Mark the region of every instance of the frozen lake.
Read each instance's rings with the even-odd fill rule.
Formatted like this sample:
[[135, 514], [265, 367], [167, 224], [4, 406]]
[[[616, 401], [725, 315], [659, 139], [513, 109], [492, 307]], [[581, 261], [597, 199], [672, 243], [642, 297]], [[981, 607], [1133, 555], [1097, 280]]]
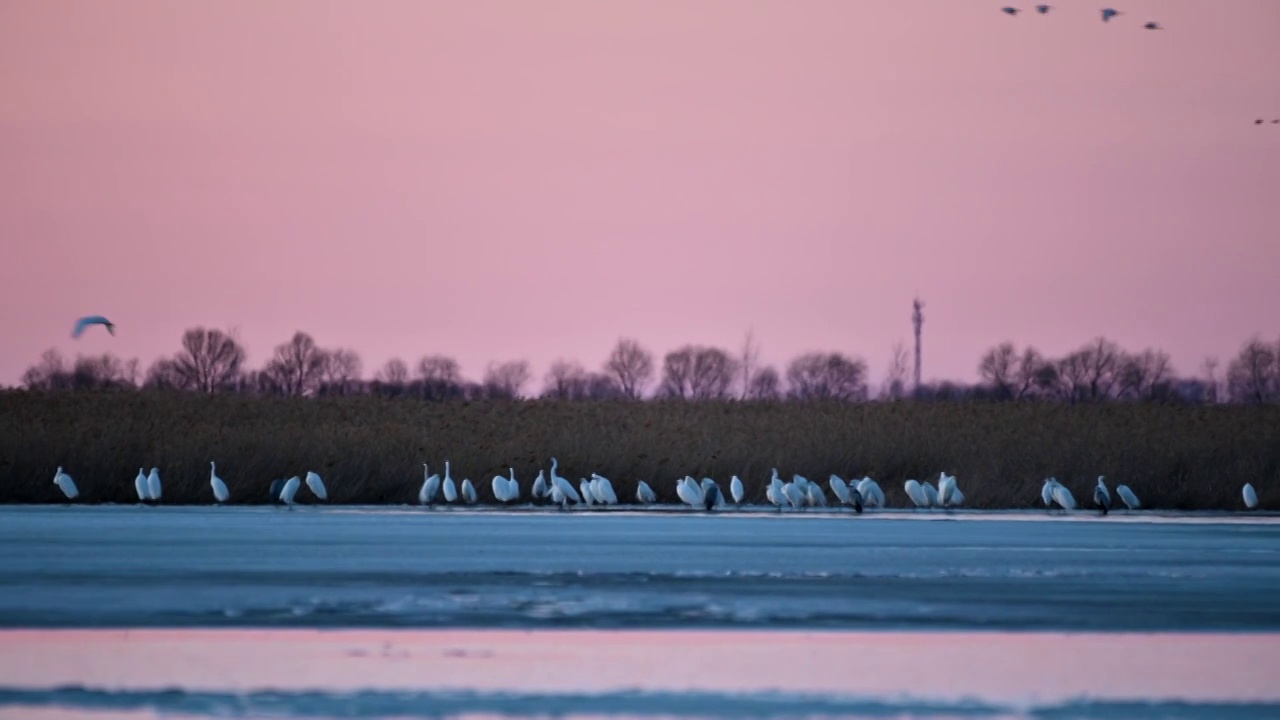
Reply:
[[19, 507], [0, 509], [0, 627], [479, 627], [864, 629], [1141, 630], [1280, 631], [1280, 523], [1268, 520], [1126, 522], [1120, 515], [1104, 518], [976, 515], [927, 520], [901, 516], [772, 516], [768, 514], [526, 513], [191, 507]]
[[79, 507], [0, 507], [0, 718], [126, 720], [158, 718], [760, 718], [1227, 719], [1280, 717], [1280, 602], [1280, 522], [1269, 516], [1047, 515], [1040, 513], [806, 515], [760, 513], [446, 512], [399, 508]]

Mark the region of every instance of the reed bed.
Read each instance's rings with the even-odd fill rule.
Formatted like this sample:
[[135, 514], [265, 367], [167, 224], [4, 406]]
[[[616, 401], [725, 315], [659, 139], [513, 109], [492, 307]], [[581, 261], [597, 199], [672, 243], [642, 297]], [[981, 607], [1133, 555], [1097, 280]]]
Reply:
[[439, 473], [448, 459], [453, 479], [471, 478], [483, 502], [492, 502], [491, 478], [514, 467], [526, 501], [532, 478], [558, 456], [560, 474], [574, 482], [594, 471], [610, 478], [622, 502], [632, 502], [637, 480], [647, 480], [663, 502], [676, 502], [675, 478], [713, 476], [726, 489], [731, 474], [743, 478], [748, 502], [762, 503], [772, 467], [786, 480], [795, 472], [826, 485], [828, 474], [878, 479], [891, 506], [909, 505], [901, 484], [908, 478], [936, 480], [940, 471], [956, 475], [970, 508], [1037, 507], [1043, 478], [1054, 475], [1086, 503], [1098, 474], [1133, 488], [1147, 507], [1173, 509], [1240, 509], [1242, 484], [1252, 482], [1265, 508], [1280, 498], [1273, 488], [1280, 473], [1280, 406], [1072, 405], [1032, 403], [897, 403], [498, 401], [437, 403], [370, 397], [300, 399], [175, 393], [0, 391], [0, 503], [64, 502], [52, 479], [58, 465], [75, 479], [85, 503], [135, 503], [133, 480], [140, 467], [161, 469], [164, 503], [210, 503], [209, 462], [214, 460], [236, 503], [264, 503], [271, 480], [316, 470], [325, 480], [332, 504], [414, 504], [426, 461]]

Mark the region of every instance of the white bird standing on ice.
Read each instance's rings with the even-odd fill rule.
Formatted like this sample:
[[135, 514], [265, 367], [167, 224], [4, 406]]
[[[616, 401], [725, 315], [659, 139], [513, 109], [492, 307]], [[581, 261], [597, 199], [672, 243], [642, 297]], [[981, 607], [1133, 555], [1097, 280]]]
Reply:
[[928, 506], [935, 507], [939, 505], [938, 492], [936, 488], [930, 482], [926, 481], [926, 482], [921, 483], [921, 488], [928, 500]]
[[656, 502], [656, 495], [647, 482], [642, 480], [638, 482], [636, 496], [638, 501], [643, 504], [651, 504]]
[[589, 506], [595, 504], [595, 498], [591, 490], [590, 484], [586, 478], [580, 478], [579, 489], [584, 502]]
[[148, 499], [153, 502], [158, 501], [161, 496], [161, 481], [158, 472], [158, 468], [154, 467], [151, 470], [147, 480], [148, 492]]
[[1075, 498], [1066, 486], [1055, 480], [1052, 489], [1052, 497], [1055, 502], [1065, 510], [1074, 510], [1076, 506]]
[[553, 495], [553, 501], [561, 505], [562, 509], [567, 506], [567, 502], [571, 500], [576, 504], [580, 504], [584, 501], [569, 481], [557, 473], [558, 459], [552, 456], [552, 467], [550, 472], [551, 484], [553, 490], [558, 489], [560, 494], [560, 500]]
[[140, 468], [137, 476], [135, 480], [135, 491], [138, 496], [139, 502], [145, 502], [149, 500], [150, 494], [147, 477], [143, 468]]
[[469, 478], [464, 478], [461, 487], [462, 496], [466, 503], [473, 504], [477, 502], [477, 494], [475, 489]]
[[734, 504], [740, 504], [744, 497], [744, 487], [742, 482], [738, 476], [734, 475], [731, 477], [730, 487], [731, 494]]
[[1137, 497], [1127, 485], [1121, 484], [1116, 487], [1116, 493], [1124, 503], [1128, 509], [1133, 510], [1141, 507], [1140, 503]]
[[79, 493], [77, 488], [73, 480], [68, 474], [64, 473], [62, 467], [58, 465], [52, 482], [61, 490], [65, 497], [69, 500], [75, 499]]
[[301, 484], [300, 478], [295, 475], [285, 482], [279, 496], [280, 501], [287, 505], [293, 505], [296, 494]]
[[885, 506], [885, 497], [883, 491], [875, 481], [869, 477], [865, 477], [857, 483], [857, 488], [863, 499], [864, 504], [869, 507], [877, 507], [881, 508]]
[[1046, 507], [1050, 507], [1053, 503], [1053, 487], [1057, 482], [1055, 478], [1050, 477], [1045, 480], [1041, 493], [1041, 499]]
[[440, 487], [440, 478], [438, 474], [427, 475], [429, 471], [428, 464], [424, 462], [424, 481], [420, 489], [418, 496], [418, 500], [420, 504], [430, 504], [434, 502]]
[[1251, 483], [1247, 483], [1243, 486], [1242, 495], [1246, 508], [1251, 509], [1256, 508], [1258, 501], [1257, 494]]
[[591, 489], [593, 495], [598, 502], [604, 504], [616, 504], [618, 499], [610, 481], [605, 477], [592, 472]]
[[782, 481], [778, 477], [775, 469], [774, 474], [769, 485], [766, 489], [766, 499], [771, 503], [778, 507], [778, 511], [781, 512], [782, 508], [788, 501], [785, 495]]
[[1104, 516], [1109, 512], [1111, 504], [1110, 494], [1104, 482], [1104, 476], [1098, 476], [1097, 483], [1094, 489], [1093, 496], [1093, 501], [1099, 508]]
[[938, 486], [938, 503], [944, 508], [950, 505], [956, 489], [956, 478], [941, 471]]
[[225, 503], [229, 498], [229, 491], [225, 483], [216, 473], [216, 465], [214, 461], [211, 461], [211, 465], [210, 484], [215, 498], [218, 503]]
[[504, 476], [496, 475], [492, 478], [491, 485], [492, 493], [496, 502], [503, 503], [507, 502], [509, 492], [508, 479]]
[[809, 505], [817, 507], [825, 507], [827, 504], [825, 494], [817, 483], [807, 482], [804, 489], [806, 494], [807, 501]]
[[683, 502], [696, 509], [702, 505], [703, 497], [700, 487], [695, 483], [691, 477], [686, 476], [677, 481], [676, 490], [678, 498]]
[[840, 503], [848, 504], [850, 495], [848, 485], [838, 475], [832, 474], [829, 477], [829, 485], [833, 493], [837, 498]]
[[306, 484], [309, 489], [319, 500], [327, 500], [327, 492], [323, 482], [319, 475], [312, 471], [308, 471], [305, 478]]
[[910, 499], [916, 507], [929, 507], [929, 498], [926, 492], [918, 481], [914, 479], [908, 479], [904, 484], [904, 490]]
[[541, 499], [549, 496], [549, 491], [544, 471], [540, 470], [532, 485], [531, 492], [531, 497], [535, 500]]
[[783, 484], [782, 489], [783, 495], [794, 509], [800, 509], [803, 505], [806, 498], [806, 494], [800, 485], [794, 481]]
[[448, 503], [452, 503], [456, 501], [458, 496], [456, 485], [450, 475], [450, 470], [449, 461], [445, 461], [446, 471], [443, 480], [442, 488], [445, 501]]

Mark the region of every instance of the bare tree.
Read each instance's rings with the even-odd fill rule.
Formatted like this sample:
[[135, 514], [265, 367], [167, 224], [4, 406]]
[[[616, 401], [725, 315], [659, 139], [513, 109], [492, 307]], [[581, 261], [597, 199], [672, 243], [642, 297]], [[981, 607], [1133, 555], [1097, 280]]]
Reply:
[[174, 357], [174, 369], [183, 379], [182, 387], [208, 394], [228, 389], [240, 371], [246, 356], [245, 350], [232, 336], [219, 330], [198, 327], [186, 330], [182, 339], [182, 350]]
[[1148, 349], [1140, 353], [1132, 354], [1123, 354], [1117, 375], [1118, 396], [1124, 398], [1149, 400], [1172, 395], [1173, 388], [1171, 382], [1172, 370], [1169, 355], [1162, 351]]
[[1227, 376], [1228, 389], [1231, 397], [1238, 402], [1253, 403], [1264, 403], [1276, 399], [1280, 385], [1277, 352], [1275, 348], [1255, 338], [1244, 345], [1239, 353], [1228, 365]]
[[839, 353], [812, 352], [796, 357], [788, 366], [787, 377], [791, 395], [800, 400], [825, 399], [854, 400], [866, 398], [866, 363], [859, 358], [849, 358]]
[[70, 388], [70, 375], [63, 357], [59, 351], [51, 348], [42, 353], [39, 362], [24, 372], [22, 379], [23, 384], [30, 389], [49, 390]]
[[692, 397], [696, 399], [724, 399], [730, 397], [732, 387], [738, 372], [737, 360], [724, 350], [717, 348], [699, 348], [695, 350], [692, 379]]
[[522, 389], [531, 377], [529, 363], [523, 359], [496, 364], [491, 363], [487, 369], [482, 383], [487, 396], [497, 398], [514, 399], [520, 397]]
[[893, 345], [891, 358], [881, 392], [882, 396], [895, 399], [905, 397], [907, 393], [907, 382], [910, 376], [909, 358], [908, 352], [900, 340]]
[[695, 348], [687, 346], [677, 350], [668, 352], [664, 358], [662, 379], [659, 392], [663, 396], [675, 398], [687, 398], [692, 397], [692, 384]]
[[983, 356], [979, 365], [979, 374], [982, 379], [991, 389], [997, 399], [1013, 399], [1015, 391], [1015, 380], [1017, 355], [1013, 344], [1008, 341], [988, 350]]
[[401, 358], [393, 358], [388, 360], [378, 372], [375, 378], [381, 383], [398, 386], [404, 386], [408, 380], [409, 372], [406, 364]]
[[1013, 391], [1014, 399], [1020, 400], [1037, 391], [1051, 391], [1058, 382], [1056, 366], [1044, 358], [1039, 351], [1031, 347], [1027, 347], [1018, 358], [1013, 378], [1014, 382]]
[[604, 366], [604, 370], [615, 378], [624, 396], [633, 399], [640, 399], [645, 387], [652, 380], [654, 372], [654, 360], [652, 354], [641, 346], [638, 341], [624, 338], [619, 340]]
[[144, 389], [157, 390], [181, 390], [186, 389], [186, 378], [178, 371], [176, 361], [169, 358], [160, 358], [153, 362], [149, 367], [146, 373], [143, 385]]
[[276, 347], [273, 358], [264, 369], [263, 373], [273, 386], [276, 392], [288, 396], [301, 396], [314, 390], [320, 379], [324, 361], [324, 353], [318, 348], [310, 335], [303, 332], [297, 332], [290, 341]]
[[771, 401], [779, 400], [782, 396], [781, 381], [778, 371], [772, 366], [766, 366], [758, 369], [752, 376], [749, 385], [748, 398], [754, 400]]
[[564, 400], [574, 399], [574, 391], [586, 376], [585, 370], [577, 362], [563, 359], [559, 359], [553, 362], [544, 379], [543, 397]]
[[753, 330], [749, 330], [744, 341], [739, 360], [742, 388], [742, 399], [747, 399], [751, 397], [751, 382], [756, 372], [759, 355], [759, 346], [754, 343]]
[[72, 389], [83, 390], [125, 389], [135, 387], [127, 378], [127, 364], [110, 353], [97, 356], [77, 356], [71, 375]]
[[323, 394], [336, 395], [346, 395], [356, 393], [362, 372], [362, 360], [355, 350], [339, 348], [323, 351], [323, 360], [320, 373], [320, 389]]
[[[423, 398], [438, 401], [468, 397], [468, 390], [464, 385], [459, 364], [452, 358], [441, 355], [430, 355], [422, 358], [417, 365], [418, 390]], [[470, 394], [480, 394], [480, 390], [472, 390]]]

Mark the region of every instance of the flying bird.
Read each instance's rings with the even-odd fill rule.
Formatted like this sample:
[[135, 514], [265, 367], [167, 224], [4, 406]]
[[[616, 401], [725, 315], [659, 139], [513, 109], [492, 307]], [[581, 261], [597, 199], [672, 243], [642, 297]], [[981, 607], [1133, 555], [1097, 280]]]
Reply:
[[1102, 20], [1105, 22], [1109, 22], [1110, 19], [1115, 16], [1121, 14], [1120, 12], [1111, 8], [1104, 8], [1101, 12]]
[[97, 324], [104, 325], [108, 332], [114, 336], [114, 324], [103, 316], [97, 315], [92, 316], [86, 316], [79, 319], [76, 323], [72, 333], [72, 338], [79, 338], [89, 326]]
[[1046, 14], [1051, 8], [1051, 6], [1046, 4], [1040, 4], [1036, 6], [1037, 12], [1041, 14]]
[[1019, 9], [1012, 7], [1004, 7], [1000, 10], [1005, 13], [1015, 17], [1019, 10]]
[[1158, 23], [1153, 21], [1154, 22], [1147, 22], [1144, 26], [1145, 29], [1152, 30], [1157, 30], [1162, 29]]

